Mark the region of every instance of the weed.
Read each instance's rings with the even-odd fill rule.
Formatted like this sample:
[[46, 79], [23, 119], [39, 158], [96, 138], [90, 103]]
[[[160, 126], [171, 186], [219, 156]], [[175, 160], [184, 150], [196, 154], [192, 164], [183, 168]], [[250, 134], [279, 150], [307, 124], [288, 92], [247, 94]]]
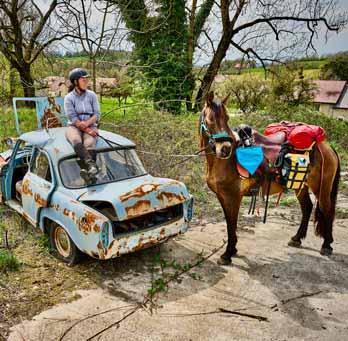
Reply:
[[[148, 290], [149, 297], [152, 297], [161, 292], [168, 292], [168, 284], [173, 281], [182, 282], [180, 277], [184, 272], [193, 279], [196, 280], [202, 280], [201, 276], [194, 272], [190, 272], [190, 270], [197, 266], [197, 261], [193, 263], [187, 262], [181, 263], [174, 259], [172, 260], [168, 260], [161, 257], [159, 252], [154, 259], [154, 265], [152, 269], [152, 275], [151, 286]], [[198, 256], [199, 262], [202, 258], [202, 254], [199, 254]]]
[[44, 254], [49, 254], [52, 250], [50, 244], [49, 238], [47, 234], [43, 234], [38, 238], [37, 239], [37, 244], [40, 248]]
[[4, 249], [0, 249], [0, 273], [2, 272], [13, 271], [18, 269], [20, 264], [15, 255], [13, 254], [8, 250]]

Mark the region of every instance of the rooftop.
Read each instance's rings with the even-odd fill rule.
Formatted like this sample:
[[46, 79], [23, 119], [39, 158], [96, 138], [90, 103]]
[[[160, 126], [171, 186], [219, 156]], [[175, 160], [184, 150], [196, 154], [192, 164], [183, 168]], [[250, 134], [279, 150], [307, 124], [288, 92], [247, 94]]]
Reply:
[[323, 80], [316, 80], [312, 82], [316, 85], [316, 89], [314, 91], [314, 96], [313, 103], [337, 104], [344, 90], [346, 90], [346, 81]]

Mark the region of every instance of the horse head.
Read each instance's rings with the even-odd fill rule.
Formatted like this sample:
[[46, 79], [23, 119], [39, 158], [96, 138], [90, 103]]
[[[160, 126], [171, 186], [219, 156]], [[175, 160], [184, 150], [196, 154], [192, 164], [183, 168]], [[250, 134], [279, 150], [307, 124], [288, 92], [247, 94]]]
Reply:
[[215, 152], [217, 158], [224, 159], [230, 158], [239, 138], [238, 135], [231, 130], [228, 124], [229, 117], [227, 113], [226, 106], [229, 96], [227, 96], [221, 101], [214, 101], [214, 92], [210, 92], [207, 97], [202, 113], [200, 121], [200, 134], [203, 140], [206, 140]]

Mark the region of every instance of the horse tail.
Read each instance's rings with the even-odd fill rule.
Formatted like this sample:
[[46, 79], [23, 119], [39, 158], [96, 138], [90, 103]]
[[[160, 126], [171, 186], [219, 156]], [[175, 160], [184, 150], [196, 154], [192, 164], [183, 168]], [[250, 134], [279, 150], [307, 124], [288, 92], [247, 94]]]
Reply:
[[332, 186], [330, 196], [330, 205], [331, 203], [330, 212], [330, 216], [328, 217], [325, 216], [319, 206], [319, 200], [317, 203], [315, 213], [315, 218], [314, 220], [316, 224], [316, 228], [315, 233], [320, 236], [324, 238], [325, 234], [325, 228], [327, 225], [327, 223], [330, 223], [332, 229], [332, 223], [334, 219], [335, 215], [335, 211], [337, 199], [338, 190], [340, 177], [340, 160], [338, 155], [335, 149], [333, 148], [332, 148], [336, 155], [337, 156], [338, 164], [336, 171], [335, 177]]

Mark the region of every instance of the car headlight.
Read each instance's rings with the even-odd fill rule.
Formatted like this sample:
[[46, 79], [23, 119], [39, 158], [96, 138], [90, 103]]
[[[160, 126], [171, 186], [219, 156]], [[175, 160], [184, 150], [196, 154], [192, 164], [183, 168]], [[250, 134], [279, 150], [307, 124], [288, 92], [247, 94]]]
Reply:
[[100, 237], [102, 244], [103, 248], [107, 248], [109, 244], [109, 224], [106, 222], [105, 221], [102, 225]]
[[186, 202], [185, 203], [185, 220], [187, 221], [191, 221], [193, 217], [193, 210], [194, 198], [192, 197]]

